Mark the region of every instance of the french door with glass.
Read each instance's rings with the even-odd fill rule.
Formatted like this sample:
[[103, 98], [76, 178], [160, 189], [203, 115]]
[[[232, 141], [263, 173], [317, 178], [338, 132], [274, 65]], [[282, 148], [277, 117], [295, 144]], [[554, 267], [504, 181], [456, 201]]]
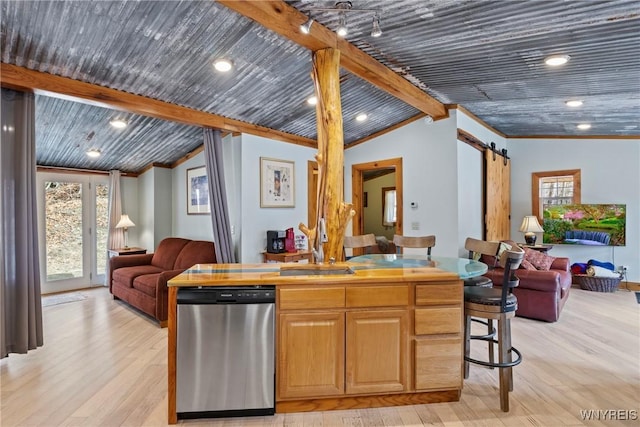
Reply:
[[108, 177], [103, 175], [38, 172], [38, 205], [41, 289], [43, 294], [104, 285], [107, 257], [108, 209]]

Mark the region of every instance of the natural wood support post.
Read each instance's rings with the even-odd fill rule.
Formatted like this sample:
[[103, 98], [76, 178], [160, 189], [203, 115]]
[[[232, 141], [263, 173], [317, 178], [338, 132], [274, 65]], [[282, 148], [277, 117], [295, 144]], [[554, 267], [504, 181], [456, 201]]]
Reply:
[[340, 261], [343, 257], [343, 239], [346, 227], [353, 213], [352, 204], [344, 204], [344, 179], [343, 175], [344, 153], [343, 126], [340, 96], [340, 82], [339, 77], [340, 51], [329, 48], [314, 52], [313, 58], [313, 71], [312, 75], [318, 100], [316, 108], [318, 144], [318, 151], [316, 158], [318, 165], [317, 222], [314, 229], [310, 230], [301, 223], [300, 228], [308, 237], [318, 261], [334, 258]]

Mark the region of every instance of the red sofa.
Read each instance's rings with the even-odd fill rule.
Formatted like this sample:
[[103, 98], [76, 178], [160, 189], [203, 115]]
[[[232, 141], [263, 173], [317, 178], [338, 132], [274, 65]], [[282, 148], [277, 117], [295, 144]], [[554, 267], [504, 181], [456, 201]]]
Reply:
[[161, 327], [167, 327], [168, 305], [168, 296], [167, 281], [196, 264], [216, 262], [214, 242], [192, 240], [180, 238], [167, 238], [162, 240], [154, 253], [139, 255], [126, 255], [110, 258], [110, 271], [109, 290], [115, 299], [120, 299], [158, 320]]
[[[561, 311], [569, 295], [572, 282], [569, 258], [557, 257], [551, 265], [550, 270], [529, 270], [520, 268], [516, 272], [516, 276], [520, 279], [518, 287], [514, 288], [513, 292], [517, 298], [518, 306], [516, 313], [517, 316], [552, 322], [558, 321]], [[495, 286], [501, 286], [504, 269], [499, 268], [491, 269], [484, 275], [492, 280]], [[493, 266], [492, 259], [487, 259], [483, 257], [482, 261]]]

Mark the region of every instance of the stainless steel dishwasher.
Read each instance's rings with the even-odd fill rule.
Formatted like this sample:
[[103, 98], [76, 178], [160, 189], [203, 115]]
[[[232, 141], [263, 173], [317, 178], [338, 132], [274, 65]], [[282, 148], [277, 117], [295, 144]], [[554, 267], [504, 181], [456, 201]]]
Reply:
[[275, 411], [275, 365], [274, 346], [275, 286], [244, 286], [240, 287], [218, 287], [180, 288], [177, 293], [176, 410], [179, 419], [259, 415], [272, 415]]

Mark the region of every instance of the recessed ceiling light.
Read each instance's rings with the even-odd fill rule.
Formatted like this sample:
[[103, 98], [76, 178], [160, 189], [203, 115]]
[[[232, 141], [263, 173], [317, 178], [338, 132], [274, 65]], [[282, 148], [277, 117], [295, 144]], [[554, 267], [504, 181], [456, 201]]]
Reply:
[[128, 125], [127, 121], [126, 121], [122, 119], [114, 119], [110, 121], [110, 124], [114, 127], [118, 129], [120, 129], [124, 128]]
[[544, 60], [547, 65], [552, 66], [558, 66], [566, 64], [569, 61], [570, 57], [569, 55], [553, 55], [548, 57]]
[[96, 158], [100, 156], [101, 154], [100, 150], [96, 149], [91, 149], [86, 152], [86, 155], [92, 158]]
[[582, 123], [577, 125], [577, 128], [581, 130], [587, 130], [591, 128], [591, 124], [587, 123]]
[[218, 71], [222, 72], [226, 72], [230, 71], [233, 67], [233, 65], [231, 61], [226, 59], [217, 59], [214, 63], [214, 68]]
[[570, 107], [579, 107], [583, 105], [583, 101], [581, 100], [570, 100], [565, 102], [565, 104]]
[[357, 115], [355, 119], [356, 119], [356, 121], [362, 122], [366, 120], [367, 120], [368, 117], [366, 113], [361, 113]]
[[310, 105], [316, 105], [318, 101], [317, 97], [314, 95], [307, 98], [306, 102]]

